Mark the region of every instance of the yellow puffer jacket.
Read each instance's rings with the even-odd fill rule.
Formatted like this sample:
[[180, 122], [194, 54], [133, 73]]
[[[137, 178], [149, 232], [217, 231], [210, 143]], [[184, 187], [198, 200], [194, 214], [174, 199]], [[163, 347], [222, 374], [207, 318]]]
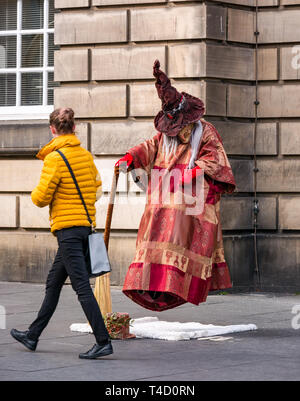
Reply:
[[80, 141], [75, 134], [67, 134], [56, 137], [43, 148], [40, 151], [37, 155], [39, 159], [44, 160], [40, 181], [36, 188], [32, 191], [31, 196], [33, 203], [39, 207], [50, 205], [50, 218], [51, 232], [53, 233], [57, 230], [74, 226], [90, 226], [86, 213], [73, 180], [65, 163], [59, 153], [54, 150], [59, 149], [67, 158], [76, 178], [94, 225], [96, 212], [95, 205], [96, 200], [100, 198], [102, 185], [101, 179], [93, 160], [92, 154], [80, 146]]

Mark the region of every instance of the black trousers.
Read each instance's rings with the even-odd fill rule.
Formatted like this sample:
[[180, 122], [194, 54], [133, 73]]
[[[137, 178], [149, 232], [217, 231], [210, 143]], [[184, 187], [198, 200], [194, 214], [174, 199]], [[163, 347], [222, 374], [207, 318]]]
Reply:
[[57, 306], [62, 287], [68, 275], [72, 286], [77, 295], [87, 319], [91, 326], [97, 342], [99, 345], [107, 343], [109, 336], [102, 317], [99, 306], [92, 291], [90, 284], [84, 256], [85, 250], [88, 245], [88, 235], [91, 231], [90, 227], [85, 227], [75, 227], [67, 228], [56, 231], [59, 248], [52, 267], [47, 277], [45, 297], [37, 317], [33, 323], [29, 327], [28, 337], [35, 340], [39, 337], [51, 318]]

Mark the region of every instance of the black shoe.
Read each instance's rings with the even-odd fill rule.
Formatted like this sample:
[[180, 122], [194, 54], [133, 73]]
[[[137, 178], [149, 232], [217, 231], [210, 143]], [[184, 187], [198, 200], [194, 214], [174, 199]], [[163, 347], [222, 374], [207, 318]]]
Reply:
[[112, 354], [113, 354], [113, 350], [110, 340], [108, 343], [104, 345], [100, 345], [96, 344], [88, 351], [85, 353], [83, 353], [79, 354], [79, 358], [82, 359], [94, 359]]
[[28, 331], [19, 331], [15, 329], [12, 329], [10, 333], [14, 339], [15, 339], [21, 343], [30, 350], [34, 352], [37, 346], [38, 340], [32, 340], [28, 338]]

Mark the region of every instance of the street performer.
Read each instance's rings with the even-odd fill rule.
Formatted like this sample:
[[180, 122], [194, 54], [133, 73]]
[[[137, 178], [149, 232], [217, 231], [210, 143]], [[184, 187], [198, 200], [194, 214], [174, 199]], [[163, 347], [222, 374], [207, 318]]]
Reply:
[[[214, 126], [203, 119], [204, 105], [201, 100], [184, 92], [180, 93], [172, 86], [168, 77], [160, 68], [160, 63], [156, 59], [153, 70], [157, 92], [162, 104], [162, 109], [155, 118], [154, 125], [158, 132], [154, 137], [131, 149], [116, 164], [120, 171], [129, 170], [138, 184], [143, 185], [139, 171], [145, 171], [147, 179], [147, 200], [144, 213], [139, 226], [134, 259], [128, 269], [123, 288], [124, 294], [143, 307], [155, 311], [162, 311], [173, 308], [188, 302], [196, 305], [205, 302], [209, 291], [228, 288], [232, 286], [228, 267], [225, 260], [220, 219], [220, 199], [222, 193], [232, 193], [235, 189], [235, 180], [219, 134]], [[195, 207], [194, 214], [188, 204], [192, 200], [201, 204], [203, 198], [202, 207]], [[172, 175], [167, 187], [163, 177]], [[202, 191], [197, 193], [197, 184], [202, 183]], [[166, 187], [168, 202], [164, 202], [161, 192], [166, 195]], [[185, 201], [178, 202], [179, 197]]]

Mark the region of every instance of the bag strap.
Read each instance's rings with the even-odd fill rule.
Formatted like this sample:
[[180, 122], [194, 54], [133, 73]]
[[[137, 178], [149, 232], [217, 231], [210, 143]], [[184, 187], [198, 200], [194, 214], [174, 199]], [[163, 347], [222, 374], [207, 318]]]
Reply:
[[68, 168], [74, 182], [81, 200], [85, 209], [89, 223], [91, 224], [93, 231], [94, 229], [92, 220], [90, 217], [87, 207], [80, 189], [76, 178], [70, 165], [66, 157], [60, 150], [56, 150], [56, 152], [58, 152], [63, 159]]

